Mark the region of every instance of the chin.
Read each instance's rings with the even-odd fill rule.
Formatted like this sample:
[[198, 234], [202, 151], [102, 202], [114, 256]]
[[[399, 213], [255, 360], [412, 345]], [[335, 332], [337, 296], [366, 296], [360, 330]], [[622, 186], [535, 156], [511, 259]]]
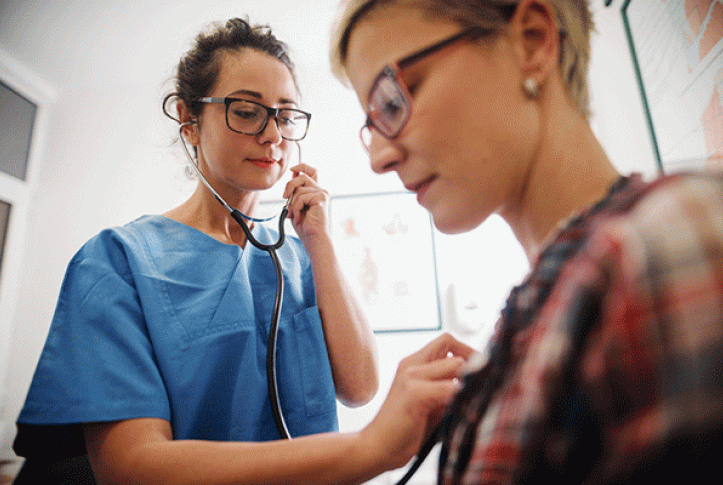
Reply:
[[445, 234], [451, 235], [458, 234], [470, 231], [478, 227], [485, 219], [480, 220], [476, 219], [473, 220], [465, 218], [460, 214], [458, 214], [452, 217], [446, 217], [449, 215], [443, 214], [436, 214], [432, 213], [433, 222], [436, 229]]

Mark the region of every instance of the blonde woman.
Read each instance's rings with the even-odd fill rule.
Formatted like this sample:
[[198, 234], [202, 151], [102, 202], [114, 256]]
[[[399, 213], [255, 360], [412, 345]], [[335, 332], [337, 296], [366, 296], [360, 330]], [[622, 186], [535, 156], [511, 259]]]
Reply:
[[705, 481], [716, 474], [719, 450], [723, 448], [723, 381], [720, 377], [723, 349], [723, 179], [709, 174], [676, 174], [645, 182], [639, 174], [621, 175], [609, 160], [588, 124], [587, 70], [592, 19], [585, 0], [352, 0], [344, 2], [332, 45], [332, 62], [339, 77], [353, 88], [368, 117], [360, 132], [375, 173], [394, 172], [430, 213], [437, 228], [447, 234], [470, 230], [495, 213], [507, 221], [526, 253], [533, 270], [511, 294], [487, 353], [488, 358], [467, 370], [466, 384], [450, 408], [452, 420], [444, 434], [439, 477], [442, 484], [563, 483], [673, 483]]

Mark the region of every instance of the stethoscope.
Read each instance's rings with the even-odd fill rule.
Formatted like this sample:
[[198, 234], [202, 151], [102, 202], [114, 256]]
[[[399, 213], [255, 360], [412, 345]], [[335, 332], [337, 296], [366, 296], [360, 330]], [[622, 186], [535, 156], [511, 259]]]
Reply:
[[[276, 295], [270, 328], [266, 362], [267, 380], [271, 403], [272, 412], [278, 432], [283, 439], [290, 439], [291, 437], [284, 419], [278, 395], [278, 390], [276, 374], [276, 346], [278, 330], [278, 323], [283, 296], [283, 280], [281, 267], [276, 250], [283, 245], [285, 238], [284, 222], [287, 216], [289, 206], [292, 201], [293, 194], [288, 198], [279, 215], [278, 229], [279, 235], [278, 240], [272, 244], [264, 244], [258, 241], [252, 234], [246, 222], [248, 220], [255, 222], [266, 222], [274, 218], [257, 219], [246, 215], [229, 205], [210, 184], [202, 173], [187, 147], [182, 131], [185, 126], [196, 124], [195, 120], [180, 124], [179, 131], [179, 139], [192, 167], [199, 178], [215, 197], [230, 213], [233, 218], [241, 227], [250, 243], [257, 248], [268, 252], [275, 266], [277, 282]], [[436, 428], [423, 444], [415, 460], [402, 478], [395, 485], [405, 485], [416, 472], [439, 440], [450, 420], [451, 416], [449, 409]]]
[[283, 245], [285, 238], [285, 222], [290, 204], [293, 198], [293, 194], [289, 197], [283, 207], [279, 216], [278, 227], [279, 238], [274, 244], [263, 244], [256, 239], [251, 232], [245, 220], [256, 222], [265, 222], [271, 220], [274, 216], [264, 219], [254, 218], [246, 215], [229, 205], [211, 185], [202, 173], [188, 148], [182, 131], [185, 126], [196, 124], [196, 120], [180, 124], [179, 131], [179, 138], [191, 165], [201, 181], [241, 227], [249, 242], [257, 248], [268, 252], [274, 264], [277, 284], [275, 300], [270, 327], [266, 361], [267, 379], [267, 384], [270, 396], [272, 412], [278, 432], [283, 439], [290, 439], [291, 437], [284, 419], [279, 399], [276, 372], [276, 353], [279, 317], [283, 298], [283, 278], [281, 266], [276, 250]]
[[[256, 222], [266, 222], [274, 218], [257, 219], [246, 215], [229, 205], [210, 184], [202, 173], [187, 146], [182, 131], [185, 126], [196, 124], [196, 120], [180, 124], [179, 131], [179, 138], [191, 166], [202, 182], [214, 196], [229, 212], [233, 218], [241, 227], [250, 243], [254, 246], [269, 253], [275, 266], [277, 282], [276, 295], [270, 327], [266, 361], [267, 381], [270, 396], [272, 412], [278, 432], [283, 439], [290, 439], [291, 437], [284, 419], [278, 395], [278, 388], [276, 374], [276, 346], [278, 330], [278, 323], [283, 296], [283, 280], [281, 266], [276, 250], [283, 245], [285, 238], [285, 231], [284, 224], [293, 195], [288, 198], [279, 215], [278, 229], [279, 235], [278, 240], [272, 244], [264, 244], [258, 241], [252, 234], [245, 220]], [[436, 428], [423, 444], [415, 460], [402, 478], [395, 485], [405, 485], [419, 468], [441, 437], [451, 418], [449, 409]]]

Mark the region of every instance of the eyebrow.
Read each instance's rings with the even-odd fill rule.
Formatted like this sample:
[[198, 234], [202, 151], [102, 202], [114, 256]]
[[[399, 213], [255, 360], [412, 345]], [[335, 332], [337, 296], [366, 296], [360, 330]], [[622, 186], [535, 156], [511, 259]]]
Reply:
[[[228, 95], [228, 97], [232, 97], [235, 95], [244, 95], [252, 97], [262, 101], [263, 97], [262, 93], [250, 90], [242, 89], [233, 92]], [[297, 105], [297, 102], [295, 100], [286, 98], [281, 98], [277, 101], [282, 104], [292, 104]]]

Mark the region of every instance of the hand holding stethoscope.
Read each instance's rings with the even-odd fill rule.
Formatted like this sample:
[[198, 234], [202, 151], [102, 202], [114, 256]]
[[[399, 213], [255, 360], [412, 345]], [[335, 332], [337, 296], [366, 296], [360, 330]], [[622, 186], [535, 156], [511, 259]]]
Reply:
[[316, 236], [326, 234], [328, 228], [327, 223], [328, 192], [319, 186], [316, 169], [304, 163], [300, 163], [289, 168], [293, 175], [291, 180], [287, 183], [282, 197], [287, 199], [293, 195], [293, 199], [288, 208], [288, 216], [297, 234], [305, 246], [313, 243]]

